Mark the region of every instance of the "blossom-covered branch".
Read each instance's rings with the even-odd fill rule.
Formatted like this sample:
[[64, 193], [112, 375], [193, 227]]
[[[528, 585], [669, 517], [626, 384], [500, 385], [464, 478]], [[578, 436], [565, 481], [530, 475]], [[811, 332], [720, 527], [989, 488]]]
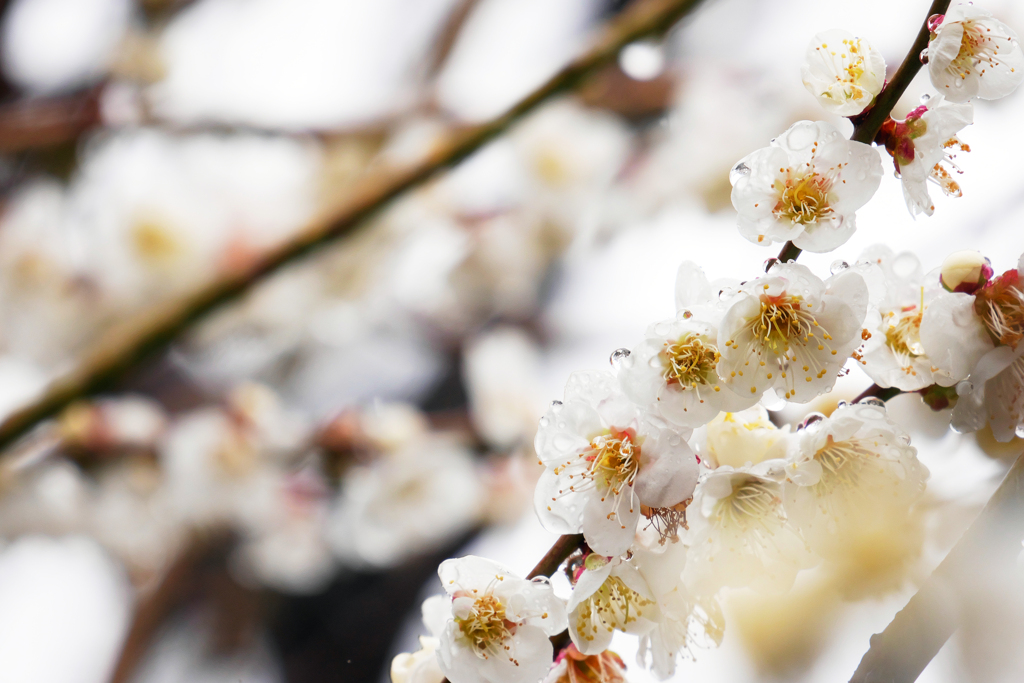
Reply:
[[123, 373], [151, 354], [162, 349], [192, 325], [216, 309], [245, 295], [253, 286], [285, 266], [310, 256], [326, 245], [353, 233], [363, 222], [393, 200], [469, 156], [546, 101], [581, 84], [589, 74], [615, 58], [624, 45], [668, 30], [678, 19], [699, 5], [699, 0], [648, 0], [636, 4], [609, 24], [591, 49], [576, 59], [502, 115], [490, 121], [455, 134], [447, 143], [413, 166], [367, 178], [342, 206], [312, 222], [298, 233], [296, 237], [242, 269], [199, 289], [192, 295], [169, 303], [109, 330], [83, 358], [77, 368], [53, 384], [39, 400], [13, 413], [0, 426], [0, 449], [4, 449], [39, 423], [55, 414], [78, 399], [108, 389]]
[[[903, 61], [891, 80], [887, 82], [874, 99], [872, 106], [854, 118], [854, 131], [849, 139], [866, 144], [872, 144], [892, 110], [922, 66], [921, 56], [928, 44], [930, 32], [929, 25], [929, 17], [943, 14], [950, 4], [950, 0], [934, 0], [918, 34]], [[797, 259], [802, 250], [791, 241], [787, 241], [777, 257], [779, 261], [785, 262]]]

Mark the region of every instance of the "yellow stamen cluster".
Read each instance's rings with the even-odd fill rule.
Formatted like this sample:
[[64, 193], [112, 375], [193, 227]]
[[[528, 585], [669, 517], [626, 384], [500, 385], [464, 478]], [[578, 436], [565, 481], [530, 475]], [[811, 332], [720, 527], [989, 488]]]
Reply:
[[631, 484], [635, 478], [639, 468], [640, 448], [627, 434], [599, 436], [591, 442], [592, 454], [587, 458], [593, 458], [593, 463], [588, 475], [606, 495], [619, 495], [623, 486]]
[[978, 291], [975, 302], [975, 308], [993, 339], [1000, 344], [1015, 348], [1024, 336], [1024, 291], [1020, 288], [1019, 279], [1015, 284], [998, 282], [993, 286], [987, 287]]
[[778, 199], [772, 213], [779, 219], [802, 225], [815, 224], [830, 217], [833, 213], [828, 197], [832, 187], [832, 180], [813, 172], [797, 174], [790, 169], [779, 169], [785, 173], [785, 179], [778, 179], [773, 183]]
[[504, 643], [512, 634], [503, 604], [490, 592], [475, 600], [469, 615], [461, 619], [456, 617], [455, 621], [464, 637], [469, 640], [477, 655], [486, 659], [502, 650], [507, 651], [511, 648]]
[[664, 348], [659, 354], [663, 367], [663, 378], [669, 384], [675, 384], [684, 389], [688, 387], [696, 388], [700, 385], [710, 385], [721, 355], [716, 346], [705, 337], [690, 333], [682, 336], [674, 342], [665, 342]]
[[775, 486], [757, 477], [750, 476], [734, 483], [732, 493], [716, 502], [712, 517], [713, 521], [719, 526], [725, 526], [743, 530], [760, 525], [781, 503], [781, 499], [777, 496]]
[[[999, 38], [987, 35], [990, 31], [972, 20], [967, 19], [961, 22], [963, 29], [959, 53], [951, 62], [947, 69], [964, 80], [976, 69], [981, 77], [988, 68], [994, 68], [1000, 64], [997, 56], [1000, 50]], [[1012, 47], [1012, 40], [1006, 36], [1007, 47]]]
[[913, 359], [923, 356], [925, 352], [920, 340], [920, 329], [923, 317], [923, 307], [915, 306], [901, 314], [894, 312], [889, 314], [890, 319], [889, 324], [885, 332], [886, 344], [893, 352], [902, 369], [908, 374], [916, 376], [917, 372], [912, 363]]
[[822, 471], [821, 478], [811, 489], [814, 495], [819, 498], [826, 497], [837, 489], [853, 490], [857, 487], [861, 471], [873, 454], [854, 439], [835, 443], [830, 435], [824, 447], [818, 450], [813, 457], [821, 465]]
[[631, 623], [643, 616], [643, 610], [655, 603], [628, 587], [619, 577], [609, 576], [598, 590], [579, 605], [576, 621], [576, 631], [584, 640], [593, 641], [600, 629], [611, 632], [617, 629], [622, 630]]

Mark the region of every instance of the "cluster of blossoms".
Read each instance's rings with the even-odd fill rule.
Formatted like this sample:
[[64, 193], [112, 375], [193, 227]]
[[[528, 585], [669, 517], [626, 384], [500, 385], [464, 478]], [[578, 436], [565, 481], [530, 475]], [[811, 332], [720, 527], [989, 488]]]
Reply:
[[[677, 316], [650, 325], [638, 346], [613, 352], [610, 371], [576, 372], [541, 419], [534, 447], [543, 470], [533, 501], [543, 526], [561, 535], [582, 534], [583, 542], [566, 566], [572, 595], [560, 598], [545, 578], [521, 579], [493, 562], [474, 557], [446, 561], [438, 570], [447, 595], [428, 599], [423, 614], [432, 634], [420, 652], [395, 659], [393, 680], [435, 683], [443, 675], [453, 682], [622, 681], [624, 664], [609, 648], [616, 630], [639, 637], [639, 662], [665, 679], [694, 644], [720, 642], [724, 625], [721, 603], [730, 591], [786, 592], [802, 570], [824, 572], [845, 596], [896, 588], [919, 553], [922, 533], [919, 506], [928, 474], [906, 432], [890, 418], [884, 400], [870, 397], [807, 416], [796, 428], [776, 426], [766, 407], [785, 402], [803, 405], [832, 390], [839, 376], [858, 366], [882, 389], [920, 393], [936, 409], [955, 403], [951, 421], [957, 430], [977, 430], [989, 423], [996, 438], [1005, 442], [1024, 429], [1024, 260], [998, 277], [980, 253], [953, 253], [939, 269], [924, 275], [916, 257], [877, 245], [850, 265], [839, 261], [824, 281], [803, 265], [772, 259], [764, 275], [741, 281], [709, 280], [696, 263], [682, 263], [676, 281]], [[855, 231], [856, 212], [879, 188], [883, 169], [878, 149], [846, 138], [829, 123], [802, 121], [736, 164], [729, 177], [741, 235], [758, 244], [785, 242], [801, 250], [825, 253], [843, 245]], [[900, 121], [887, 118], [874, 142], [891, 153], [911, 213], [933, 213], [926, 182], [936, 182], [946, 194], [960, 194], [946, 167], [954, 150], [968, 150], [955, 134], [972, 120], [970, 98], [1002, 98], [1024, 80], [1024, 56], [1013, 32], [979, 8], [962, 3], [928, 21], [931, 34], [926, 60], [937, 94]], [[808, 50], [803, 82], [828, 112], [863, 122], [885, 87], [885, 61], [869, 43], [840, 30], [816, 35]], [[569, 639], [559, 654], [550, 645], [564, 629]]]

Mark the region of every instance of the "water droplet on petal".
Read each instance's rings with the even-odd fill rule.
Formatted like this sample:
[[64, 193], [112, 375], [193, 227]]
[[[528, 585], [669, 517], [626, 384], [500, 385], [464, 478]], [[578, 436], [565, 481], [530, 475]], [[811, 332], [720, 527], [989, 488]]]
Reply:
[[906, 434], [901, 434], [897, 436], [897, 441], [901, 444], [905, 446], [909, 446], [911, 441], [910, 436]]
[[922, 64], [928, 64], [928, 48], [924, 48], [919, 54], [919, 58]]
[[773, 257], [764, 261], [764, 270], [766, 273], [769, 272], [772, 267], [779, 263], [779, 258]]
[[821, 413], [813, 412], [806, 416], [802, 422], [798, 425], [797, 430], [804, 430], [826, 419], [826, 416]]
[[957, 383], [955, 387], [956, 392], [958, 396], [962, 396], [973, 392], [973, 384], [968, 380], [964, 380]]
[[688, 310], [684, 310], [683, 312], [682, 310], [682, 317], [685, 319], [689, 319], [693, 317], [693, 313]]
[[867, 397], [858, 401], [858, 405], [864, 405], [878, 407], [884, 409], [886, 405], [884, 401], [876, 397]]
[[1019, 438], [1024, 438], [1024, 424], [1018, 424], [1015, 429], [1015, 435]]
[[563, 405], [562, 401], [555, 400], [551, 402], [550, 407], [553, 412], [557, 413], [561, 410]]
[[740, 162], [731, 169], [729, 175], [730, 184], [733, 185], [741, 178], [749, 175], [751, 171], [750, 167], [744, 162]]
[[926, 104], [930, 101], [931, 97], [931, 95], [927, 93], [921, 95], [920, 100], [921, 104]]
[[840, 272], [849, 268], [849, 264], [843, 260], [836, 260], [831, 264], [830, 269], [831, 274], [834, 275], [838, 274]]
[[619, 348], [612, 352], [609, 358], [609, 361], [613, 368], [617, 369], [623, 366], [624, 362], [628, 359], [631, 353], [629, 349], [625, 348]]
[[539, 424], [541, 428], [545, 428], [549, 426], [550, 422], [547, 417], [541, 417], [539, 421]]

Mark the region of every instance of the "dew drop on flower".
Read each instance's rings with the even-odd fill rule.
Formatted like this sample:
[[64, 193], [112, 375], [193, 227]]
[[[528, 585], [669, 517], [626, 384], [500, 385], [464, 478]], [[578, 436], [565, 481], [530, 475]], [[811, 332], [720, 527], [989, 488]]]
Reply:
[[694, 315], [689, 310], [685, 310], [682, 312], [682, 316], [684, 319], [688, 319], [692, 317]]
[[751, 172], [750, 168], [746, 163], [740, 162], [730, 170], [729, 176], [730, 184], [734, 184], [742, 177], [748, 176]]
[[906, 434], [901, 434], [897, 436], [897, 441], [901, 444], [905, 446], [909, 446], [911, 441], [910, 436]]
[[779, 258], [774, 257], [767, 259], [764, 263], [764, 270], [766, 273], [769, 272], [772, 267], [778, 263], [779, 263]]
[[817, 412], [812, 412], [806, 416], [802, 422], [798, 425], [797, 429], [802, 430], [806, 429], [825, 419], [825, 415]]
[[849, 265], [846, 261], [840, 260], [836, 260], [831, 264], [830, 269], [831, 274], [835, 275], [842, 271], [848, 269]]
[[955, 389], [958, 396], [971, 393], [973, 390], [973, 384], [968, 380], [964, 380], [956, 384]]
[[858, 401], [858, 405], [864, 405], [877, 407], [885, 409], [885, 402], [880, 399], [876, 397], [867, 397]]
[[539, 421], [539, 423], [540, 427], [545, 428], [549, 425], [550, 422], [547, 417], [541, 417]]
[[609, 358], [609, 361], [613, 368], [617, 368], [622, 367], [625, 362], [630, 356], [631, 353], [629, 349], [625, 348], [619, 348], [612, 352]]
[[561, 409], [563, 404], [562, 401], [555, 400], [551, 402], [550, 408], [553, 412], [558, 413]]
[[1024, 438], [1024, 425], [1018, 425], [1015, 429], [1015, 435], [1019, 438]]
[[920, 100], [921, 104], [926, 104], [930, 101], [931, 97], [931, 95], [927, 93], [921, 95]]
[[928, 48], [924, 48], [920, 53], [919, 58], [922, 64], [928, 64]]

